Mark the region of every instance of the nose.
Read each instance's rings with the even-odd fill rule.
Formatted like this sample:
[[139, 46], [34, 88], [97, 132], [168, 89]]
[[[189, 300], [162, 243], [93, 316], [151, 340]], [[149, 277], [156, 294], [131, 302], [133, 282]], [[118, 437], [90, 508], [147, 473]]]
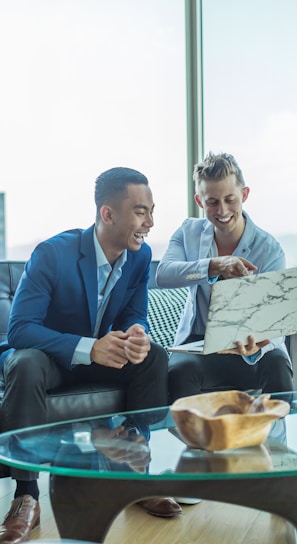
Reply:
[[153, 216], [150, 214], [148, 214], [145, 220], [145, 226], [149, 227], [149, 228], [153, 227], [154, 223]]
[[228, 209], [228, 205], [223, 201], [220, 201], [217, 208], [218, 214], [222, 216], [223, 217]]

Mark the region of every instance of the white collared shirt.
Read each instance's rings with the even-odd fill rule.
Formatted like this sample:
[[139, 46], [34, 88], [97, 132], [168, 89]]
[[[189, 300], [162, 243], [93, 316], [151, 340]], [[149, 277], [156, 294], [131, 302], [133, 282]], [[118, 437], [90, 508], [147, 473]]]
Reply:
[[122, 274], [122, 268], [126, 261], [127, 257], [127, 252], [125, 249], [112, 267], [108, 261], [98, 240], [96, 234], [96, 227], [94, 227], [94, 232], [93, 237], [96, 257], [97, 267], [98, 294], [97, 307], [97, 315], [95, 327], [92, 338], [82, 337], [78, 343], [74, 352], [71, 362], [72, 366], [80, 364], [88, 365], [92, 363], [90, 356], [91, 351], [98, 334], [103, 316], [111, 295], [112, 290]]

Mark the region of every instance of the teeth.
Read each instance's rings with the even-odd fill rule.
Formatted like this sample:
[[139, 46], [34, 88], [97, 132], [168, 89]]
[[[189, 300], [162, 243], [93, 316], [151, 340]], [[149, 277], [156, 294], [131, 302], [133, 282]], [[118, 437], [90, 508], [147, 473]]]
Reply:
[[149, 236], [148, 235], [148, 233], [135, 233], [135, 237], [137, 238], [141, 238]]
[[229, 221], [230, 219], [230, 217], [226, 218], [218, 218], [218, 221], [223, 222], [224, 222], [224, 223]]

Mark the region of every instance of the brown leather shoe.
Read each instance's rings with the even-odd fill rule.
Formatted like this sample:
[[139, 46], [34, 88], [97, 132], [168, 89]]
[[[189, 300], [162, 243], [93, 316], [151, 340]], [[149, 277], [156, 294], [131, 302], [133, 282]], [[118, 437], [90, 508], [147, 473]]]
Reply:
[[155, 497], [153, 498], [145, 499], [138, 502], [137, 504], [143, 508], [146, 512], [152, 515], [161, 517], [170, 518], [174, 517], [182, 513], [182, 509], [180, 505], [172, 498], [168, 497], [164, 498]]
[[23, 495], [13, 500], [10, 510], [6, 516], [3, 523], [0, 527], [0, 544], [17, 544], [29, 540], [31, 532], [34, 529], [40, 524], [40, 507], [38, 502], [29, 495]]

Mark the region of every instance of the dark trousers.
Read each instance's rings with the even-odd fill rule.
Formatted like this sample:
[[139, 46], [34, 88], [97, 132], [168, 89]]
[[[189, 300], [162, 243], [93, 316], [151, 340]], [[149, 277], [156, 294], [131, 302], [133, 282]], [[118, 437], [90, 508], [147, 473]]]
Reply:
[[[6, 358], [3, 370], [5, 388], [2, 406], [2, 418], [1, 427], [3, 432], [24, 427], [46, 424], [47, 420], [46, 392], [60, 386], [89, 383], [109, 383], [122, 384], [127, 387], [126, 406], [127, 411], [158, 407], [168, 405], [168, 357], [166, 351], [159, 345], [152, 343], [150, 352], [141, 364], [136, 364], [129, 363], [120, 370], [112, 369], [93, 363], [89, 365], [79, 365], [71, 371], [67, 370], [41, 351], [34, 349], [17, 350]], [[17, 479], [28, 480], [36, 478], [36, 474], [11, 468], [11, 476]]]
[[[239, 355], [217, 354], [201, 355], [203, 354], [172, 353], [169, 360], [169, 391], [170, 403], [181, 397], [200, 394], [204, 390], [226, 387], [239, 390], [262, 389], [263, 393], [282, 392], [294, 390], [292, 366], [288, 356], [279, 348], [266, 353], [255, 365], [248, 365]], [[192, 335], [185, 342], [191, 342], [197, 338]]]

